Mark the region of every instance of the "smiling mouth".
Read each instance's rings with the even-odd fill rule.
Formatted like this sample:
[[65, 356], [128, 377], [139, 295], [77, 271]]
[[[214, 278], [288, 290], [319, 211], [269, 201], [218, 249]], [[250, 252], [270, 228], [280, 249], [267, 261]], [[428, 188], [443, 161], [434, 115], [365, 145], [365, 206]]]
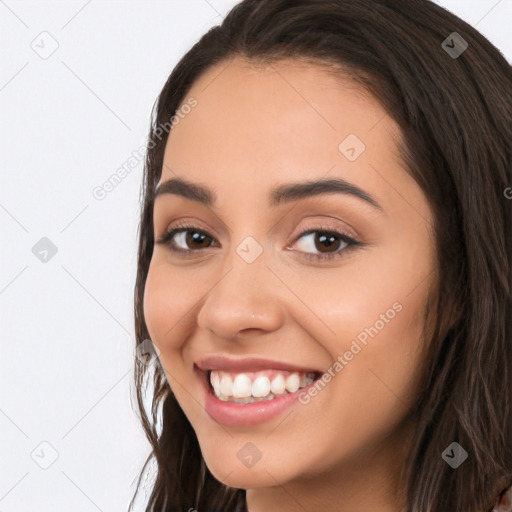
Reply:
[[209, 370], [205, 372], [207, 384], [212, 394], [221, 401], [233, 403], [246, 404], [256, 402], [269, 401], [293, 393], [317, 380], [321, 376], [321, 372], [305, 372], [278, 370], [264, 370], [253, 372], [229, 372], [218, 370]]

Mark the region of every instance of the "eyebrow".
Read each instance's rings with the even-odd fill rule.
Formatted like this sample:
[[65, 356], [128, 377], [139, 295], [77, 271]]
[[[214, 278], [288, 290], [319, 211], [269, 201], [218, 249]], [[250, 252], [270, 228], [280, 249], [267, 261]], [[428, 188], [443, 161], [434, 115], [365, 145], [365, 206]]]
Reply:
[[[385, 212], [378, 202], [370, 195], [360, 188], [340, 178], [319, 179], [319, 180], [280, 185], [271, 190], [269, 202], [269, 206], [273, 207], [296, 200], [328, 193], [337, 193], [351, 195], [356, 197], [366, 202], [382, 212]], [[172, 178], [160, 184], [157, 188], [154, 195], [154, 199], [165, 194], [174, 194], [195, 201], [199, 202], [209, 207], [215, 206], [216, 200], [216, 196], [213, 190], [203, 185], [193, 183], [182, 178]]]

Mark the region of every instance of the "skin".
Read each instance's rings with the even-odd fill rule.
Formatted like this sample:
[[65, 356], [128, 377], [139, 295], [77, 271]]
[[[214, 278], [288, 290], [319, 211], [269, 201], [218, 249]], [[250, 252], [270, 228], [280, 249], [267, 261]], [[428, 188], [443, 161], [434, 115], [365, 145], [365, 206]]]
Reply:
[[[186, 99], [196, 97], [198, 105], [172, 129], [167, 143], [161, 181], [178, 176], [214, 189], [218, 204], [212, 208], [176, 195], [162, 195], [154, 201], [154, 234], [157, 241], [181, 219], [188, 221], [211, 236], [201, 245], [187, 245], [180, 234], [173, 238], [181, 249], [204, 247], [188, 258], [156, 243], [145, 288], [144, 307], [146, 322], [173, 392], [195, 431], [208, 468], [217, 479], [229, 486], [246, 489], [249, 512], [280, 511], [396, 512], [404, 510], [403, 485], [398, 478], [414, 423], [405, 418], [417, 395], [422, 359], [425, 305], [436, 275], [435, 241], [432, 232], [432, 214], [426, 197], [405, 169], [395, 148], [401, 132], [375, 99], [345, 76], [336, 77], [320, 66], [290, 60], [258, 67], [237, 59], [214, 66], [194, 83]], [[248, 427], [228, 427], [218, 424], [205, 411], [201, 386], [192, 364], [206, 354], [219, 353], [235, 357], [260, 356], [327, 371], [350, 347], [353, 340], [397, 302], [403, 307], [307, 405], [297, 403], [266, 423]], [[269, 191], [274, 185], [323, 178], [341, 177], [366, 191], [383, 207], [383, 213], [360, 199], [347, 194], [324, 194], [273, 207], [267, 206]], [[333, 250], [315, 241], [315, 235], [298, 236], [308, 229], [321, 227], [347, 234], [366, 245], [350, 249], [339, 241]], [[348, 134], [357, 134], [367, 149], [352, 163], [337, 148]], [[247, 236], [253, 236], [264, 252], [250, 265], [236, 253], [236, 248]], [[242, 465], [236, 454], [250, 440], [263, 455], [251, 469]], [[324, 254], [334, 250], [340, 257], [319, 262], [307, 260], [304, 254]]]

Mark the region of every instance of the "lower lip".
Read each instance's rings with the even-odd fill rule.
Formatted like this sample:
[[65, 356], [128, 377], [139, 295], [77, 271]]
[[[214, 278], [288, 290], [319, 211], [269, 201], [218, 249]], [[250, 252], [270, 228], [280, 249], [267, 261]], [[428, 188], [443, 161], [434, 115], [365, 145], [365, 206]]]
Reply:
[[269, 400], [243, 404], [222, 401], [216, 397], [211, 389], [208, 385], [204, 372], [196, 370], [202, 380], [205, 393], [205, 409], [212, 419], [219, 423], [229, 427], [250, 426], [260, 424], [270, 420], [298, 401], [299, 394], [303, 392], [307, 392], [309, 388], [315, 384], [316, 380], [293, 393], [289, 393], [280, 397]]

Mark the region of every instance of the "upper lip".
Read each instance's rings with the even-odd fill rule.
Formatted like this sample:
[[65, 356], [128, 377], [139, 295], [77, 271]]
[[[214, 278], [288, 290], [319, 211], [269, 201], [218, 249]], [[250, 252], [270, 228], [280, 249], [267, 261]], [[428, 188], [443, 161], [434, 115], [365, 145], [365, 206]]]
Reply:
[[194, 363], [201, 371], [217, 370], [231, 372], [250, 372], [264, 370], [277, 370], [292, 371], [308, 373], [321, 373], [321, 371], [313, 368], [292, 364], [285, 362], [258, 357], [238, 358], [232, 358], [217, 354], [214, 354], [205, 356]]

